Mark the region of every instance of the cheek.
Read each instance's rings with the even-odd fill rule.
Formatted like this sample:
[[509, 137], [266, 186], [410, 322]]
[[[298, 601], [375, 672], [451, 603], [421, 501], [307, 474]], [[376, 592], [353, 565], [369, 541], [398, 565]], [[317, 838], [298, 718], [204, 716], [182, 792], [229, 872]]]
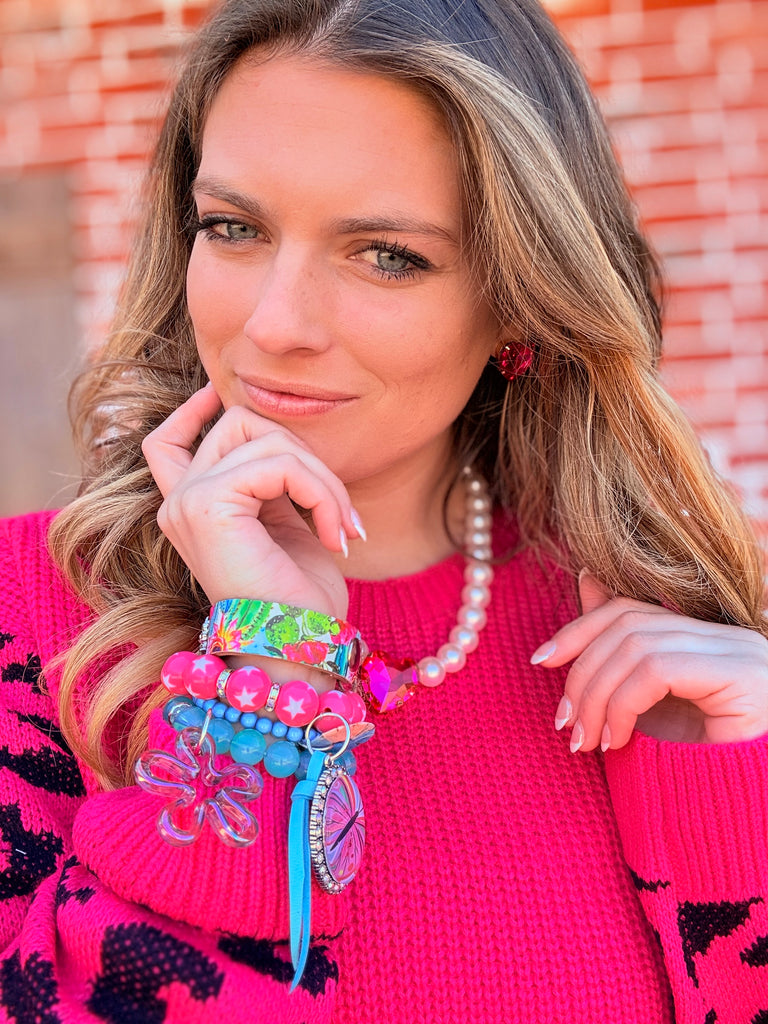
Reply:
[[203, 335], [207, 311], [211, 310], [210, 295], [210, 282], [204, 271], [203, 261], [198, 252], [195, 246], [192, 251], [187, 269], [186, 282], [186, 298], [188, 310], [197, 339]]
[[242, 293], [235, 285], [234, 275], [227, 272], [221, 261], [208, 258], [197, 249], [193, 248], [186, 274], [186, 292], [187, 306], [198, 343], [205, 341], [216, 342], [218, 337], [228, 335], [240, 319], [242, 326], [244, 311], [238, 308], [238, 295]]

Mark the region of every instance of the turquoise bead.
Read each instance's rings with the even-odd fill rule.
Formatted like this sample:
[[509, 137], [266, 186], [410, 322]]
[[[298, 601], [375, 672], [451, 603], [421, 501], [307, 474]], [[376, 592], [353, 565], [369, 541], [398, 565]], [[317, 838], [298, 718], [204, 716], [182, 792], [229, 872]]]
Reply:
[[174, 696], [164, 705], [163, 712], [163, 717], [165, 721], [172, 725], [176, 715], [180, 709], [190, 707], [191, 703], [188, 698], [181, 696]]
[[264, 756], [264, 767], [269, 774], [277, 778], [285, 778], [293, 774], [299, 765], [300, 755], [296, 746], [285, 740], [277, 740], [268, 747]]
[[234, 736], [230, 744], [230, 754], [235, 762], [250, 765], [255, 765], [263, 759], [266, 749], [266, 739], [257, 729], [243, 729]]
[[180, 708], [174, 713], [170, 723], [177, 732], [187, 727], [193, 727], [202, 728], [206, 717], [205, 713], [199, 708], [190, 703], [186, 707]]
[[232, 724], [224, 719], [213, 718], [210, 722], [208, 730], [208, 734], [214, 742], [217, 755], [229, 752], [231, 740], [234, 736], [234, 728]]

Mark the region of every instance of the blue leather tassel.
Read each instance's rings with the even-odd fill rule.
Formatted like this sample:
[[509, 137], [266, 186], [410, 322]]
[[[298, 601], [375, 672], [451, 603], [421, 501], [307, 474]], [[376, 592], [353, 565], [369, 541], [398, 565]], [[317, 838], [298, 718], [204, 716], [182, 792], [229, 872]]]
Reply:
[[311, 922], [311, 886], [312, 868], [309, 841], [309, 818], [311, 803], [314, 797], [320, 775], [326, 766], [327, 752], [315, 751], [311, 757], [305, 779], [298, 782], [292, 793], [292, 805], [289, 823], [288, 848], [290, 928], [290, 943], [292, 964], [295, 972], [290, 991], [294, 991], [302, 977], [309, 951]]

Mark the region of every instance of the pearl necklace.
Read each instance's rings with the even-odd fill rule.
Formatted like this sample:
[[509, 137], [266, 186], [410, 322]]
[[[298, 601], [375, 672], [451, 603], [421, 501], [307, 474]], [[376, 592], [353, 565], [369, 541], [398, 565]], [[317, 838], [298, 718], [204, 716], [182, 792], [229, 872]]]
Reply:
[[487, 622], [486, 608], [491, 600], [490, 587], [493, 577], [491, 539], [491, 500], [485, 482], [470, 469], [466, 468], [461, 472], [465, 480], [465, 516], [463, 541], [466, 560], [464, 571], [464, 586], [461, 593], [462, 603], [457, 614], [457, 623], [451, 630], [448, 639], [433, 656], [424, 657], [417, 663], [411, 659], [397, 660], [382, 652], [371, 652], [363, 663], [360, 674], [361, 685], [365, 698], [377, 711], [384, 712], [400, 706], [412, 697], [421, 685], [430, 688], [438, 686], [445, 680], [446, 674], [460, 671], [465, 666], [467, 655], [478, 647], [480, 632]]

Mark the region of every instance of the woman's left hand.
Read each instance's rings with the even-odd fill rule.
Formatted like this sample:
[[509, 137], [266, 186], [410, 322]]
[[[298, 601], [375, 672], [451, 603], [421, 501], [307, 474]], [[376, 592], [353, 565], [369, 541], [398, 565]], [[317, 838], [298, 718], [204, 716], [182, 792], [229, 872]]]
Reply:
[[751, 629], [697, 620], [653, 605], [621, 597], [613, 598], [586, 572], [578, 581], [583, 614], [562, 628], [533, 654], [532, 663], [553, 669], [575, 659], [568, 673], [555, 724], [558, 729], [571, 725], [571, 751], [616, 748], [627, 744], [634, 727], [655, 738], [687, 742], [721, 743], [748, 740], [768, 733], [768, 640]]

